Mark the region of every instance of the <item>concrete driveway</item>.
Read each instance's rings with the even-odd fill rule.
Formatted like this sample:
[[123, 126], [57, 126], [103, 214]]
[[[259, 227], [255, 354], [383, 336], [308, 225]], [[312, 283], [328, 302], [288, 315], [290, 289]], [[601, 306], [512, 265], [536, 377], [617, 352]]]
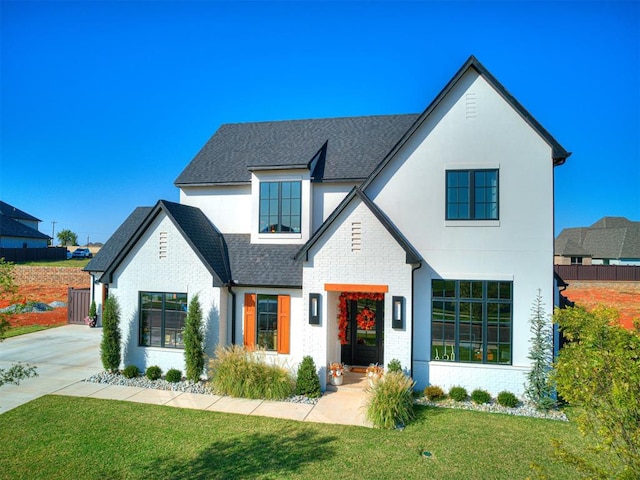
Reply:
[[49, 394], [75, 383], [103, 370], [100, 358], [100, 345], [102, 334], [102, 328], [90, 328], [85, 325], [68, 325], [6, 339], [0, 345], [0, 368], [7, 369], [14, 363], [19, 362], [36, 365], [38, 376], [24, 380], [19, 385], [7, 384], [0, 387], [0, 414], [46, 394]]

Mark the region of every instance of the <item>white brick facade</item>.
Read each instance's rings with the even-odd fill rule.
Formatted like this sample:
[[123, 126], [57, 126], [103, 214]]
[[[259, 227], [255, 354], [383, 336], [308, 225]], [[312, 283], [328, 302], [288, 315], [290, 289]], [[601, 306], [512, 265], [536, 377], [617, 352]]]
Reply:
[[[220, 322], [221, 314], [220, 299], [220, 289], [212, 287], [212, 276], [168, 217], [162, 212], [144, 234], [133, 250], [115, 272], [109, 292], [119, 301], [123, 351], [122, 367], [132, 364], [144, 371], [149, 365], [159, 365], [165, 373], [169, 368], [176, 368], [185, 373], [184, 350], [179, 349], [139, 346], [139, 292], [154, 292], [187, 293], [189, 303], [195, 294], [198, 295], [206, 331], [205, 335], [206, 341], [205, 350], [208, 355], [213, 355], [215, 347], [219, 341], [226, 341], [226, 321]], [[160, 244], [161, 232], [166, 241], [166, 256], [160, 259]]]
[[[406, 252], [361, 200], [355, 197], [309, 252], [309, 260], [305, 263], [303, 273], [303, 297], [306, 303], [302, 313], [302, 336], [296, 340], [302, 343], [304, 353], [313, 356], [317, 366], [321, 369], [332, 362], [341, 361], [337, 321], [339, 292], [325, 292], [325, 284], [378, 285], [389, 286], [384, 298], [384, 365], [392, 359], [399, 359], [404, 368], [409, 368], [411, 361], [411, 309], [406, 307], [404, 329], [391, 328], [392, 314], [392, 296], [404, 297], [407, 306], [411, 301], [411, 265], [406, 264]], [[321, 325], [309, 325], [308, 299], [310, 293], [321, 293]], [[359, 250], [352, 249], [352, 227], [354, 223], [361, 226], [361, 245]]]

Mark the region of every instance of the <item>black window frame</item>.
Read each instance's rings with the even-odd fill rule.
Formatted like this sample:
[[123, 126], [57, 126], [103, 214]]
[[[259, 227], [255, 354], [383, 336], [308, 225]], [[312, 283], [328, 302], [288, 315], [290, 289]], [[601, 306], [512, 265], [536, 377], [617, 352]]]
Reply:
[[[289, 233], [300, 234], [302, 230], [302, 182], [299, 180], [283, 180], [281, 181], [264, 181], [260, 182], [258, 198], [259, 204], [258, 231], [262, 234], [284, 234]], [[271, 203], [277, 200], [277, 212], [273, 212]], [[292, 187], [295, 183], [297, 189], [298, 197], [294, 196]], [[274, 186], [277, 190], [277, 196], [272, 196], [272, 189]], [[286, 185], [288, 185], [291, 194], [286, 197]], [[269, 188], [268, 196], [264, 198], [265, 188]], [[297, 213], [294, 213], [294, 202], [296, 201]], [[285, 218], [289, 220], [289, 225], [284, 225]], [[262, 227], [264, 218], [266, 218], [265, 227]], [[288, 203], [289, 212], [287, 214], [287, 201]], [[297, 224], [296, 226], [293, 219], [297, 219]], [[286, 227], [290, 228], [287, 230], [283, 229]], [[275, 223], [271, 222], [275, 219]]]
[[[177, 292], [165, 292], [139, 291], [139, 332], [138, 345], [142, 347], [150, 347], [176, 349], [180, 350], [184, 349], [183, 332], [186, 320], [188, 305], [188, 298], [187, 293]], [[159, 315], [160, 325], [159, 330], [159, 342], [154, 342], [154, 326], [147, 324], [154, 319], [146, 320], [147, 312], [153, 312], [153, 303], [158, 301], [158, 296], [160, 302]], [[150, 296], [151, 309], [146, 308], [145, 296]], [[181, 307], [179, 309], [168, 309], [167, 305], [172, 303]], [[167, 334], [172, 335], [173, 341], [167, 343], [166, 338]], [[177, 314], [175, 319], [168, 318], [174, 311]], [[177, 324], [169, 329], [168, 322], [174, 322]], [[172, 299], [170, 296], [179, 296], [179, 298]], [[170, 301], [175, 299], [175, 303]]]
[[[452, 169], [446, 171], [445, 180], [446, 201], [445, 204], [445, 220], [451, 220], [470, 221], [479, 220], [484, 221], [499, 220], [500, 216], [499, 206], [500, 202], [499, 195], [500, 191], [499, 184], [499, 169], [495, 168], [485, 168], [481, 169]], [[481, 185], [477, 185], [477, 174], [483, 173], [495, 173], [496, 182], [495, 187], [485, 184]], [[453, 173], [457, 175], [463, 174], [467, 174], [467, 186], [450, 185], [450, 177]], [[481, 205], [495, 205], [495, 216], [490, 216], [479, 214], [476, 210]], [[485, 191], [495, 189], [495, 202], [483, 201], [479, 201], [477, 197], [480, 192], [487, 193]], [[462, 216], [458, 213], [457, 215], [451, 215], [450, 207], [455, 205], [466, 205], [468, 216]], [[458, 200], [460, 193], [466, 194], [467, 200]], [[457, 198], [453, 198], [455, 190]]]
[[[505, 365], [513, 365], [513, 282], [500, 280], [464, 280], [432, 279], [431, 310], [431, 344], [430, 360], [470, 364]], [[482, 336], [480, 341], [474, 341], [473, 331]], [[504, 358], [506, 352], [509, 358]], [[480, 348], [473, 347], [480, 344]]]

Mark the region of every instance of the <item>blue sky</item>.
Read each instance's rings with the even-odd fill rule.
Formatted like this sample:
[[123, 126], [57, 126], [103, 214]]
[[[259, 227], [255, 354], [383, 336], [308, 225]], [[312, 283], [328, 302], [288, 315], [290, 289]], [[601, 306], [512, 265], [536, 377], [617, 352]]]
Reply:
[[603, 216], [621, 216], [640, 221], [640, 2], [456, 2], [337, 2], [216, 2], [118, 2], [1, 1], [1, 104], [0, 199], [42, 219], [40, 230], [49, 235], [66, 228], [78, 234], [79, 243], [105, 241], [136, 206], [155, 204], [158, 199], [180, 200], [175, 178], [222, 123], [422, 112], [472, 53], [572, 155], [556, 172], [556, 234], [565, 227], [590, 225]]

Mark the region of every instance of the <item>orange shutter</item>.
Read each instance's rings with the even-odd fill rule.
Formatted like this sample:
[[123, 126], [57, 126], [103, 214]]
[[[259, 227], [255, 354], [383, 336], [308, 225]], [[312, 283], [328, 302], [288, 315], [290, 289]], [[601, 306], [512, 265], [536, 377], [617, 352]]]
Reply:
[[255, 347], [256, 339], [256, 294], [245, 294], [244, 301], [244, 346], [250, 348]]
[[290, 297], [287, 295], [280, 295], [278, 298], [278, 335], [277, 340], [278, 344], [277, 349], [278, 353], [285, 354], [290, 354]]

